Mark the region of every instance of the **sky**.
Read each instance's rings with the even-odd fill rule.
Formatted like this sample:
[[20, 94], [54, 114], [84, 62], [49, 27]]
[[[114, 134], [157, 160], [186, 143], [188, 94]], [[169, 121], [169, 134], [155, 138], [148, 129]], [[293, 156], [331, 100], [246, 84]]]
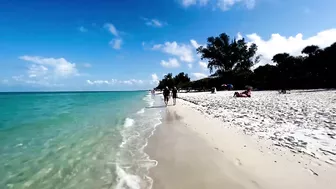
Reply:
[[194, 80], [206, 77], [210, 74], [208, 69], [206, 60], [201, 60], [195, 49], [205, 44], [208, 37], [226, 33], [233, 38], [243, 38], [250, 43], [256, 43], [258, 47], [257, 54], [262, 56], [259, 66], [271, 62], [271, 58], [277, 53], [286, 52], [297, 56], [305, 46], [314, 44], [324, 48], [336, 42], [336, 1], [332, 0], [178, 0], [70, 0], [47, 1], [43, 0], [0, 0], [0, 91], [77, 91], [100, 90], [132, 90], [149, 89], [157, 86], [157, 82], [167, 73], [176, 74], [183, 71], [188, 74]]

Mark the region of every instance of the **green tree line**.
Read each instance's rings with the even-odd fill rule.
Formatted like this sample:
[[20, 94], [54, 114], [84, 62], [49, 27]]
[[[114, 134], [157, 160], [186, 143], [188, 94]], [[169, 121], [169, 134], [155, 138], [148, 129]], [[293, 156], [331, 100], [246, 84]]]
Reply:
[[256, 44], [249, 44], [243, 39], [235, 39], [231, 40], [227, 34], [223, 33], [216, 37], [208, 37], [206, 47], [201, 46], [197, 49], [197, 53], [201, 55], [201, 59], [208, 61], [208, 66], [211, 76], [207, 78], [195, 81], [191, 81], [187, 74], [181, 73], [172, 78], [172, 74], [168, 74], [160, 82], [157, 88], [160, 89], [166, 86], [177, 86], [183, 89], [189, 88], [202, 90], [203, 89], [209, 89], [212, 87], [221, 88], [222, 84], [232, 84], [237, 88], [244, 88], [244, 86], [249, 85], [262, 90], [291, 89], [331, 88], [336, 88], [336, 80], [334, 75], [336, 72], [336, 42], [326, 48], [322, 49], [315, 45], [308, 46], [303, 49], [300, 56], [293, 56], [287, 53], [281, 53], [274, 55], [272, 61], [265, 65], [262, 65], [253, 70], [252, 67], [259, 63], [260, 56], [256, 54], [258, 49]]
[[173, 77], [173, 74], [171, 73], [166, 74], [163, 79], [159, 81], [159, 83], [157, 87], [157, 89], [164, 89], [166, 87], [173, 88], [175, 85], [178, 88], [185, 88], [186, 85], [190, 84], [190, 79], [188, 75], [183, 72], [182, 72], [177, 75]]

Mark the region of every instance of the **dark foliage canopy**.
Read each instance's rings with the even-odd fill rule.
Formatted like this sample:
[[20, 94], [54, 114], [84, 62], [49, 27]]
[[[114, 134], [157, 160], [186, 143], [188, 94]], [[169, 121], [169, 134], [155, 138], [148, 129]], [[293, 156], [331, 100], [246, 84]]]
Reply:
[[197, 49], [197, 53], [201, 54], [202, 59], [208, 60], [208, 67], [212, 73], [215, 69], [220, 72], [237, 71], [248, 70], [258, 61], [258, 57], [255, 57], [257, 47], [254, 43], [248, 46], [244, 39], [234, 40], [230, 41], [230, 37], [227, 34], [223, 33], [216, 37], [209, 37], [207, 41], [207, 46], [205, 47], [202, 46]]
[[247, 44], [244, 39], [234, 40], [231, 41], [228, 35], [224, 33], [216, 37], [210, 37], [208, 38], [206, 47], [200, 46], [197, 50], [203, 60], [207, 60], [210, 73], [214, 73], [211, 77], [191, 82], [187, 74], [181, 73], [173, 78], [171, 74], [167, 74], [158, 86], [159, 89], [165, 86], [171, 86], [175, 85], [181, 88], [191, 88], [201, 90], [206, 90], [215, 87], [220, 90], [223, 83], [232, 84], [237, 88], [244, 88], [244, 86], [249, 85], [262, 90], [289, 89], [331, 88], [336, 88], [336, 82], [335, 76], [336, 70], [336, 42], [327, 48], [322, 49], [315, 45], [310, 45], [301, 50], [302, 55], [298, 56], [293, 56], [287, 53], [280, 53], [273, 56], [272, 61], [265, 65], [261, 65], [252, 71], [252, 67], [259, 61], [259, 56], [256, 55], [257, 47], [255, 44]]
[[172, 73], [168, 73], [167, 76], [166, 74], [162, 80], [160, 80], [159, 84], [156, 89], [164, 89], [167, 85], [169, 88], [173, 88], [174, 86], [179, 87], [179, 88], [185, 84], [190, 82], [190, 79], [188, 75], [183, 72], [180, 73], [173, 77]]

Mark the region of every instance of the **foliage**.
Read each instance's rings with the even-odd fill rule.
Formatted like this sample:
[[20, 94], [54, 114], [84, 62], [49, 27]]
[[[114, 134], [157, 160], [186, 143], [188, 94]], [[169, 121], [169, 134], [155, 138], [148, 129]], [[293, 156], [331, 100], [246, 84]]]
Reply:
[[333, 75], [336, 71], [336, 42], [330, 46], [324, 49], [320, 49], [318, 46], [312, 45], [306, 47], [302, 50], [302, 54], [304, 54], [307, 56], [292, 56], [286, 53], [281, 53], [274, 55], [272, 61], [277, 65], [271, 67], [268, 65], [258, 67], [254, 72], [254, 82], [257, 87], [264, 89], [273, 89], [277, 88], [294, 89], [321, 88], [331, 88], [336, 87], [336, 83]]
[[304, 48], [301, 52], [303, 56], [293, 56], [287, 53], [280, 53], [273, 56], [272, 62], [268, 64], [260, 66], [253, 70], [251, 68], [259, 61], [259, 56], [256, 56], [257, 46], [254, 44], [247, 44], [243, 39], [230, 41], [229, 36], [224, 33], [216, 37], [209, 37], [207, 47], [199, 47], [196, 51], [200, 54], [202, 59], [208, 60], [208, 66], [210, 73], [214, 73], [211, 77], [191, 82], [187, 74], [181, 73], [174, 77], [168, 73], [160, 83], [157, 89], [161, 89], [166, 86], [171, 87], [175, 85], [183, 89], [207, 90], [215, 87], [220, 91], [222, 84], [233, 84], [235, 88], [244, 88], [244, 86], [249, 85], [262, 90], [291, 89], [326, 88], [336, 88], [336, 82], [335, 76], [336, 70], [336, 43], [324, 49], [322, 49], [315, 45], [311, 45]]
[[190, 79], [188, 75], [183, 72], [180, 73], [173, 77], [172, 73], [169, 73], [166, 75], [164, 77], [159, 83], [159, 84], [156, 89], [162, 90], [163, 89], [167, 86], [170, 88], [173, 88], [175, 86], [180, 88], [183, 85], [190, 82]]
[[216, 37], [209, 37], [207, 41], [207, 47], [202, 46], [197, 49], [197, 53], [201, 54], [201, 59], [204, 60], [204, 59], [208, 60], [208, 67], [212, 73], [215, 70], [222, 72], [238, 71], [245, 70], [249, 70], [259, 59], [259, 57], [254, 58], [258, 47], [254, 44], [248, 45], [244, 39], [234, 40], [230, 41], [230, 37], [227, 34], [223, 33]]

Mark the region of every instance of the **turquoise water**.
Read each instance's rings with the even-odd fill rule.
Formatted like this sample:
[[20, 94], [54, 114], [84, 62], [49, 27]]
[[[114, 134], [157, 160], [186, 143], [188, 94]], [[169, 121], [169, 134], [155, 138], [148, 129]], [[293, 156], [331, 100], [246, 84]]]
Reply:
[[156, 160], [151, 160], [142, 150], [147, 144], [147, 139], [152, 135], [155, 128], [161, 122], [160, 109], [154, 108], [147, 108], [159, 103], [158, 97], [151, 96], [146, 92], [84, 92], [80, 93], [14, 93], [0, 94], [0, 163], [3, 167], [0, 171], [0, 189], [10, 188], [41, 189], [76, 188], [86, 189], [111, 188], [151, 188], [152, 180], [147, 176], [148, 169], [156, 165]]

